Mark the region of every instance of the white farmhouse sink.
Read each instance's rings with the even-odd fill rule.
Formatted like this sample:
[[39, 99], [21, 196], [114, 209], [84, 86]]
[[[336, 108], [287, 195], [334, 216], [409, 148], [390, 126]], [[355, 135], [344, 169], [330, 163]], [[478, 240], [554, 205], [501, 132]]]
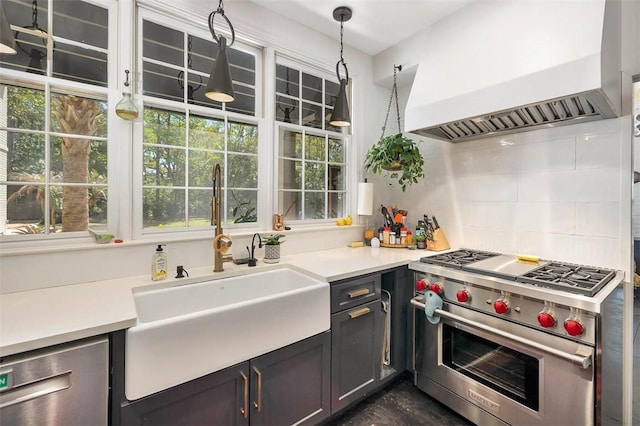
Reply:
[[125, 362], [125, 393], [129, 400], [137, 399], [222, 369], [330, 329], [330, 313], [329, 284], [289, 268], [283, 268], [240, 276], [135, 293], [134, 297], [138, 316], [138, 324], [126, 331]]

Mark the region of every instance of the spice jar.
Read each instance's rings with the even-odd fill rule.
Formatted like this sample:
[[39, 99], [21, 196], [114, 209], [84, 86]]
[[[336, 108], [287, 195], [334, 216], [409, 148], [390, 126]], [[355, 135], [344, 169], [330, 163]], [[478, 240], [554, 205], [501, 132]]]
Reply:
[[413, 235], [411, 231], [407, 231], [406, 242], [409, 245], [413, 244]]
[[390, 233], [389, 237], [389, 241], [388, 244], [393, 245], [397, 244], [396, 243], [396, 234], [394, 233]]
[[390, 240], [391, 228], [387, 226], [383, 228], [383, 237], [382, 242], [385, 244], [390, 244]]
[[403, 228], [400, 229], [400, 244], [403, 245], [407, 244], [407, 229], [403, 227]]

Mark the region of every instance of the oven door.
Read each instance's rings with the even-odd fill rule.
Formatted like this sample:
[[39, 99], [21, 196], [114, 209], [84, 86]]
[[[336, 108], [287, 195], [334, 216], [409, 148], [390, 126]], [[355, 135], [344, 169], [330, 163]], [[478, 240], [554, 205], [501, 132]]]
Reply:
[[478, 424], [577, 425], [594, 425], [594, 368], [592, 364], [593, 348], [482, 313], [452, 304], [445, 303], [440, 323], [435, 325], [427, 321], [424, 311], [418, 307], [414, 311], [414, 363], [416, 386]]

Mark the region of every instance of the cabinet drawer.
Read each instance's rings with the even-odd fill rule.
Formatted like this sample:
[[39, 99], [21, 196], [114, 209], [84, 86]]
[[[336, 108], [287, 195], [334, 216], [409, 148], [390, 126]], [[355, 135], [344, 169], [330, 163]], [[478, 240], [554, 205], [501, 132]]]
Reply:
[[378, 274], [355, 279], [340, 283], [331, 285], [331, 312], [333, 313], [359, 305], [380, 298], [381, 284], [381, 276]]

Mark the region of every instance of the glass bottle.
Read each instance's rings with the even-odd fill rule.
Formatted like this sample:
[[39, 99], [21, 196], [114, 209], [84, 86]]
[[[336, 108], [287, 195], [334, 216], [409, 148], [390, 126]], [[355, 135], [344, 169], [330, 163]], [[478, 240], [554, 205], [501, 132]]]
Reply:
[[115, 110], [116, 114], [121, 118], [125, 120], [135, 120], [139, 115], [138, 109], [134, 103], [132, 97], [130, 93], [123, 92], [123, 96], [121, 100], [117, 104]]

